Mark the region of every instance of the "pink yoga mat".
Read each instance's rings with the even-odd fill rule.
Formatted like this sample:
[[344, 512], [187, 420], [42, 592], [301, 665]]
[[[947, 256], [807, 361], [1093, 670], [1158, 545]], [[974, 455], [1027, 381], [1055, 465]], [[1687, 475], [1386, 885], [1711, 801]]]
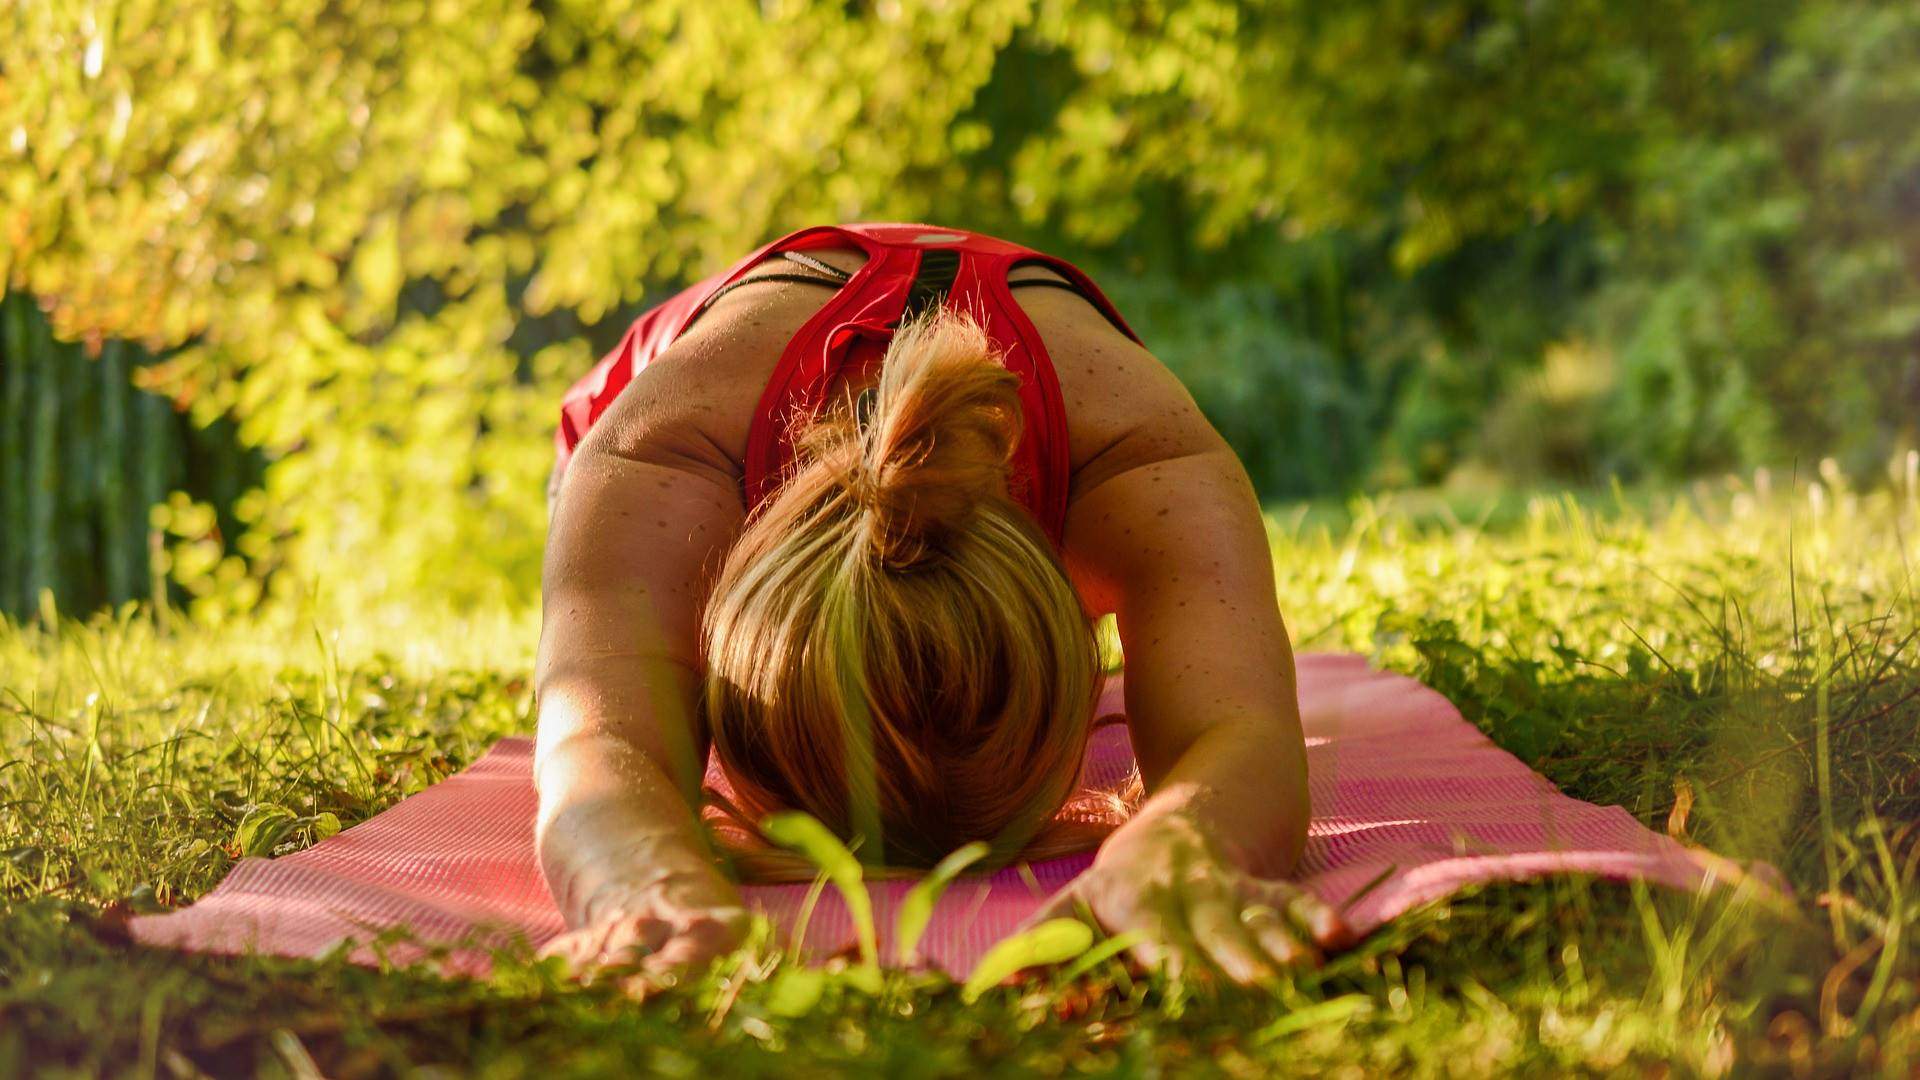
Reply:
[[[1411, 678], [1373, 670], [1357, 655], [1306, 655], [1299, 659], [1300, 693], [1308, 747], [1313, 816], [1309, 841], [1295, 876], [1328, 902], [1341, 906], [1374, 881], [1345, 914], [1362, 934], [1411, 908], [1476, 883], [1574, 871], [1696, 890], [1712, 880], [1711, 861], [1644, 827], [1620, 806], [1601, 807], [1569, 798], [1466, 722], [1445, 698]], [[133, 936], [141, 942], [198, 951], [318, 956], [346, 938], [364, 940], [397, 926], [421, 943], [501, 944], [520, 934], [537, 946], [564, 929], [534, 858], [530, 739], [504, 738], [471, 768], [303, 852], [276, 859], [243, 859], [217, 888], [187, 910], [133, 919]], [[1084, 855], [1032, 864], [1030, 881], [1017, 868], [956, 883], [941, 901], [921, 945], [922, 958], [958, 975], [1092, 861]], [[1111, 724], [1095, 732], [1082, 779], [1094, 787], [1112, 784], [1131, 770], [1125, 725]], [[806, 942], [817, 957], [839, 951], [853, 940], [845, 908], [828, 888], [809, 921]], [[802, 885], [747, 886], [746, 899], [788, 932], [807, 889]], [[910, 882], [888, 881], [871, 886], [883, 955], [891, 957], [894, 913]], [[453, 970], [481, 973], [488, 964], [485, 948], [462, 947], [449, 960]], [[1114, 678], [1102, 700], [1101, 715], [1121, 709], [1121, 680]], [[402, 961], [420, 954], [404, 946], [387, 954]], [[357, 945], [354, 958], [371, 962], [376, 953]]]

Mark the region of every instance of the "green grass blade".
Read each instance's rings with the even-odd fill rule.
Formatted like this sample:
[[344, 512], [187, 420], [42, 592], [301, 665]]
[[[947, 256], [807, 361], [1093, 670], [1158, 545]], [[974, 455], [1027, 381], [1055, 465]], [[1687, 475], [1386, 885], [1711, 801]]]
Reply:
[[1062, 982], [1070, 982], [1087, 974], [1097, 966], [1145, 939], [1145, 935], [1138, 931], [1129, 931], [1104, 939], [1081, 956], [1060, 974]]
[[1026, 931], [1003, 940], [992, 947], [973, 969], [962, 988], [962, 999], [970, 1004], [983, 993], [1022, 969], [1066, 962], [1084, 954], [1093, 945], [1093, 930], [1085, 923], [1077, 919], [1061, 918], [1044, 922]]
[[823, 995], [826, 985], [825, 973], [806, 968], [783, 967], [773, 978], [765, 1003], [768, 1012], [777, 1017], [792, 1019], [804, 1016], [812, 1011]]
[[1265, 1043], [1301, 1031], [1320, 1026], [1341, 1025], [1353, 1018], [1365, 1015], [1373, 1010], [1374, 1004], [1365, 994], [1350, 994], [1295, 1009], [1260, 1030], [1255, 1037], [1255, 1043]]
[[954, 879], [968, 867], [987, 855], [990, 849], [986, 843], [975, 841], [955, 850], [943, 859], [906, 894], [896, 918], [895, 961], [903, 966], [911, 964], [917, 952], [918, 946], [938, 901]]
[[873, 969], [878, 967], [877, 939], [870, 896], [866, 888], [860, 864], [848, 848], [821, 823], [809, 815], [798, 812], [785, 812], [768, 816], [761, 826], [763, 833], [778, 843], [802, 854], [820, 870], [842, 895], [856, 930], [863, 965]]
[[792, 963], [798, 964], [802, 957], [807, 930], [819, 899], [827, 883], [827, 876], [821, 873], [816, 875], [810, 883], [791, 930], [787, 952], [787, 956]]

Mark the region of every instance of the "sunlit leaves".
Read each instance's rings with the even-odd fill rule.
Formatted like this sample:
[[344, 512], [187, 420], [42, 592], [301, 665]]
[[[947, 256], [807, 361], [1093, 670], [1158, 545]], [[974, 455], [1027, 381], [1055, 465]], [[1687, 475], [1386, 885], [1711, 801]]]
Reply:
[[1077, 919], [1061, 918], [1046, 921], [1002, 940], [989, 949], [969, 974], [962, 988], [963, 999], [970, 1002], [978, 999], [985, 991], [1025, 968], [1062, 963], [1072, 960], [1088, 950], [1093, 945], [1094, 931], [1088, 924]]
[[[508, 341], [526, 315], [565, 314], [546, 340], [568, 336], [737, 256], [775, 231], [821, 220], [962, 215], [946, 131], [990, 73], [997, 50], [1028, 15], [1025, 2], [904, 3], [870, 14], [839, 5], [679, 2], [535, 5], [522, 1], [238, 5], [192, 0], [183, 4], [13, 4], [0, 40], [0, 69], [16, 74], [0, 93], [0, 276], [46, 303], [61, 336], [195, 345], [154, 373], [159, 386], [205, 419], [228, 411], [277, 462], [247, 516], [256, 574], [287, 595], [334, 595], [340, 602], [435, 587], [453, 604], [529, 597], [543, 528], [542, 492], [555, 393], [586, 359], [528, 370]], [[341, 560], [379, 567], [374, 576], [334, 574]], [[470, 567], [449, 575], [448, 552], [466, 553]]]
[[291, 811], [279, 806], [263, 805], [250, 810], [236, 828], [233, 844], [240, 854], [248, 856], [268, 856], [295, 823], [296, 815]]
[[[1287, 461], [1325, 491], [1358, 481], [1378, 443], [1385, 479], [1439, 480], [1467, 451], [1488, 395], [1532, 369], [1545, 343], [1589, 333], [1622, 373], [1588, 439], [1600, 466], [1682, 472], [1835, 443], [1857, 467], [1911, 435], [1912, 334], [1920, 313], [1901, 215], [1914, 169], [1920, 18], [1904, 7], [1836, 0], [1806, 8], [1715, 3], [1445, 2], [894, 0], [862, 6], [797, 0], [470, 0], [12, 2], [0, 20], [0, 277], [48, 306], [63, 338], [194, 346], [151, 372], [155, 385], [205, 419], [228, 412], [275, 464], [245, 517], [251, 574], [281, 596], [331, 596], [344, 605], [431, 589], [454, 605], [531, 597], [544, 522], [543, 489], [556, 392], [637, 309], [786, 229], [825, 220], [920, 219], [1011, 231], [1040, 244], [1199, 262], [1256, 238], [1268, 253], [1315, 238], [1351, 239], [1366, 266], [1333, 265], [1311, 304], [1248, 305], [1246, 341], [1220, 361], [1241, 399], [1297, 384], [1298, 411], [1337, 418], [1280, 450], [1240, 437], [1235, 449]], [[1485, 243], [1555, 228], [1572, 266], [1607, 260], [1597, 300], [1550, 305], [1526, 255], [1486, 255]], [[1266, 260], [1240, 272], [1252, 293], [1299, 295]], [[1282, 365], [1265, 361], [1271, 340], [1302, 344]], [[567, 363], [528, 360], [566, 342]], [[1466, 374], [1450, 392], [1426, 368]], [[1232, 415], [1287, 430], [1253, 406]], [[1353, 379], [1362, 355], [1387, 375]], [[1471, 303], [1513, 313], [1496, 326]]]
[[[469, 233], [504, 201], [471, 188], [532, 180], [507, 165], [520, 151], [513, 127], [470, 125], [468, 117], [520, 95], [519, 57], [538, 21], [521, 4], [188, 4], [21, 4], [10, 7], [11, 32], [0, 37], [0, 67], [34, 75], [0, 98], [0, 131], [23, 132], [24, 153], [0, 157], [10, 216], [26, 223], [17, 236], [8, 276], [54, 304], [62, 334], [108, 334], [168, 344], [201, 333], [266, 343], [274, 336], [242, 316], [290, 289], [321, 291], [332, 313], [364, 326], [391, 319], [398, 274], [362, 282], [376, 287], [353, 314], [340, 307], [340, 265], [368, 240], [404, 250], [413, 270], [436, 275], [479, 271]], [[460, 191], [457, 202], [430, 202], [434, 189]]]

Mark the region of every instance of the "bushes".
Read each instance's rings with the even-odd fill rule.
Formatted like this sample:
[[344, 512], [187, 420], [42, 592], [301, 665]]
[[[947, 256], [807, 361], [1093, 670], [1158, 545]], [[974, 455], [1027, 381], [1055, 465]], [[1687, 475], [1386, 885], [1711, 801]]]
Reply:
[[1357, 483], [1370, 459], [1369, 388], [1346, 381], [1354, 376], [1328, 348], [1295, 331], [1273, 286], [1250, 282], [1231, 282], [1197, 293], [1166, 277], [1128, 278], [1108, 274], [1103, 287], [1156, 354], [1182, 380], [1208, 418], [1238, 452], [1260, 492], [1267, 497], [1297, 497], [1345, 489]]
[[[1142, 277], [1121, 296], [1274, 497], [1443, 479], [1464, 466], [1668, 475], [1832, 451], [1861, 470], [1920, 438], [1920, 81], [1920, 11], [1863, 0], [1787, 5], [1685, 0], [1382, 4], [1000, 0], [859, 5], [741, 0], [255, 5], [132, 0], [104, 15], [74, 4], [17, 6], [0, 49], [0, 276], [50, 310], [61, 341], [128, 341], [167, 355], [145, 377], [204, 427], [226, 417], [267, 465], [261, 490], [233, 503], [218, 535], [184, 536], [175, 580], [201, 600], [327, 592], [348, 605], [391, 591], [436, 591], [458, 601], [532, 593], [543, 515], [538, 494], [554, 392], [642, 306], [778, 232], [823, 220], [928, 219], [982, 229]], [[1612, 389], [1559, 405], [1535, 375], [1551, 346], [1614, 362]]]

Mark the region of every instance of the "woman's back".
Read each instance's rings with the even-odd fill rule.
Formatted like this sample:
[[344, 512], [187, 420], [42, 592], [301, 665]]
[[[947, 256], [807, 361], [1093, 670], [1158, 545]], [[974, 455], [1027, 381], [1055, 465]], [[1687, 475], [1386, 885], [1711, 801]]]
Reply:
[[[796, 400], [793, 352], [823, 343], [795, 340], [832, 304], [842, 306], [825, 325], [872, 325], [898, 321], [894, 311], [846, 311], [843, 293], [859, 289], [869, 252], [840, 238], [825, 238], [833, 246], [806, 246], [797, 263], [769, 253], [699, 284], [642, 318], [619, 348], [569, 395], [560, 438], [563, 460], [604, 411], [612, 422], [602, 438], [631, 449], [670, 430], [705, 443], [732, 462], [750, 509], [767, 495], [788, 447], [774, 447], [773, 412], [815, 410], [823, 400]], [[989, 330], [1008, 348], [1006, 360], [1028, 383], [1024, 399], [1031, 454], [1015, 461], [1015, 481], [1043, 487], [1028, 502], [1045, 531], [1060, 544], [1072, 495], [1114, 472], [1187, 447], [1203, 432], [1184, 388], [1142, 347], [1089, 280], [1068, 266], [1066, 275], [1009, 244], [1003, 258], [982, 260], [986, 272], [1004, 271], [1008, 290], [963, 278], [942, 300], [961, 312], [996, 303], [1018, 308], [1019, 317]], [[884, 340], [837, 344], [851, 362], [807, 390], [830, 401], [873, 384]], [[970, 235], [916, 225], [909, 234], [956, 240]]]

